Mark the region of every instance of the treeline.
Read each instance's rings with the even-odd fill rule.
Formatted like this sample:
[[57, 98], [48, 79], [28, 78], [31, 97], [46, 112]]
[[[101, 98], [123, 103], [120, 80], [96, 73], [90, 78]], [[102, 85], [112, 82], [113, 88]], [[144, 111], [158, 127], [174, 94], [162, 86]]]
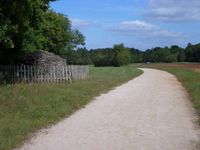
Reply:
[[80, 48], [76, 51], [71, 51], [71, 55], [68, 55], [68, 59], [70, 60], [70, 63], [79, 64], [93, 64], [96, 66], [119, 66], [131, 63], [135, 63], [152, 62], [154, 63], [159, 62], [171, 63], [172, 62], [200, 62], [200, 44], [193, 45], [189, 43], [186, 48], [182, 48], [176, 45], [174, 45], [170, 47], [157, 47], [143, 51], [133, 48], [128, 48], [121, 44], [114, 45], [113, 48], [103, 48], [87, 50], [86, 48]]
[[170, 47], [166, 47], [164, 48], [158, 47], [151, 49], [149, 49], [144, 52], [141, 53], [143, 53], [142, 58], [143, 56], [143, 62], [200, 62], [200, 44], [193, 45], [189, 43], [186, 48], [182, 48], [176, 45], [174, 45]]
[[71, 23], [67, 16], [57, 13], [50, 9], [49, 4], [56, 0], [4, 0], [0, 0], [0, 64], [9, 64], [16, 63], [24, 54], [33, 52], [39, 50], [44, 50], [52, 52], [61, 55], [66, 55], [68, 49], [73, 49], [80, 45], [84, 45], [85, 38], [82, 33], [77, 30], [72, 28]]
[[68, 61], [68, 63], [75, 64], [94, 64], [94, 65], [99, 67], [102, 66], [120, 66], [125, 65], [130, 63], [131, 58], [131, 54], [129, 49], [123, 46], [125, 45], [121, 44], [115, 44], [113, 48], [95, 49], [88, 50], [85, 48], [78, 48], [75, 52], [75, 50], [68, 51], [67, 55]]

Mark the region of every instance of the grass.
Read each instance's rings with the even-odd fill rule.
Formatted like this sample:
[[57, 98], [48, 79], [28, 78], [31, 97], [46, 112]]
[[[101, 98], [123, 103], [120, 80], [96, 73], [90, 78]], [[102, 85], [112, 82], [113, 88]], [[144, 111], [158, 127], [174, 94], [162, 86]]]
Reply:
[[[197, 68], [189, 67], [187, 65], [183, 66], [183, 64], [152, 64], [148, 65], [140, 65], [140, 67], [148, 67], [166, 71], [175, 75], [178, 79], [181, 82], [188, 92], [191, 98], [192, 103], [193, 101], [194, 108], [196, 108], [197, 112], [197, 113], [200, 117], [200, 72], [196, 71]], [[200, 125], [200, 121], [199, 119], [199, 123]]]
[[96, 96], [113, 88], [141, 74], [143, 72], [133, 67], [127, 66], [122, 67], [112, 67], [98, 68], [90, 67], [90, 79], [83, 81], [79, 81], [72, 84], [28, 84], [6, 85], [0, 85], [0, 150], [8, 150], [15, 147], [19, 145], [32, 133], [39, 129], [55, 123], [63, 118], [68, 116], [85, 105]]

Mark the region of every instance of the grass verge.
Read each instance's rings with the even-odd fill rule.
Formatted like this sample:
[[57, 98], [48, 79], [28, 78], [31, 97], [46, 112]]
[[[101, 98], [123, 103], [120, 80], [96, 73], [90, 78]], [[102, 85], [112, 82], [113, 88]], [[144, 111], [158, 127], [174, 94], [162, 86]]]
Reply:
[[143, 72], [133, 67], [127, 66], [122, 67], [112, 67], [98, 68], [90, 67], [90, 76], [89, 80], [79, 81], [72, 84], [28, 84], [6, 85], [0, 85], [0, 150], [8, 150], [17, 146], [23, 142], [27, 137], [28, 134], [33, 132], [43, 127], [46, 127], [51, 124], [55, 123], [63, 118], [68, 116], [85, 105], [93, 98], [101, 93], [106, 92], [114, 87], [119, 85], [141, 74]]
[[[197, 73], [196, 68], [188, 67], [187, 65], [183, 66], [183, 64], [159, 64], [141, 65], [141, 64], [138, 66], [143, 67], [153, 68], [166, 71], [175, 75], [178, 79], [181, 82], [188, 92], [191, 98], [191, 100], [193, 103], [195, 109], [196, 109], [199, 116], [200, 117], [200, 72], [198, 72]], [[200, 123], [200, 119], [199, 120], [199, 125]]]

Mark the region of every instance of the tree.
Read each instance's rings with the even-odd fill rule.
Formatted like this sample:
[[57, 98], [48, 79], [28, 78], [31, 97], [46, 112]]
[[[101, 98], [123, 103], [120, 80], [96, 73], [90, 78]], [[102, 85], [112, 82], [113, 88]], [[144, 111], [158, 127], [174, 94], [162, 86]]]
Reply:
[[184, 50], [180, 50], [182, 51], [179, 51], [177, 58], [178, 62], [184, 62], [186, 59], [186, 55]]
[[75, 54], [76, 57], [75, 58], [74, 64], [83, 65], [87, 65], [92, 63], [92, 62], [90, 58], [88, 50], [85, 48], [78, 48], [75, 52], [76, 56]]
[[[71, 23], [69, 19], [65, 16], [63, 14], [59, 14], [52, 11], [49, 11], [45, 14], [41, 28], [41, 30], [42, 38], [40, 38], [40, 42], [42, 43], [41, 49], [52, 52], [58, 54], [63, 54], [66, 47], [70, 44], [71, 34]], [[36, 47], [39, 48], [41, 47]]]
[[108, 48], [100, 49], [90, 50], [90, 57], [92, 61], [95, 65], [96, 66], [100, 67], [101, 66], [120, 66], [125, 65], [129, 63], [130, 63], [130, 58], [131, 56], [130, 49], [126, 48], [123, 44], [117, 44], [112, 47], [114, 48]]
[[72, 29], [71, 25], [71, 21], [69, 20], [67, 16], [53, 12], [52, 10], [49, 10], [49, 3], [56, 0], [37, 0], [33, 1], [29, 0], [0, 0], [0, 63], [14, 63], [18, 58], [18, 57], [25, 53], [29, 53], [41, 49], [52, 52], [58, 54], [64, 55], [66, 53], [66, 49], [71, 49], [75, 48], [79, 45], [84, 45], [85, 38], [81, 32], [76, 29]]
[[70, 43], [69, 42], [70, 47], [68, 48], [74, 48], [72, 49], [77, 48], [77, 46], [82, 45], [82, 46], [85, 45], [85, 37], [84, 36], [79, 30], [75, 29], [73, 30], [71, 30], [71, 34]]
[[193, 62], [200, 62], [200, 44], [193, 45], [189, 43], [186, 48], [185, 50], [186, 56], [186, 61]]
[[177, 60], [177, 55], [176, 53], [172, 53], [171, 48], [165, 47], [164, 48], [160, 47], [155, 47], [155, 48], [148, 50], [145, 52], [144, 53], [144, 61], [146, 62], [150, 61], [151, 62], [176, 62]]
[[37, 30], [38, 30], [40, 26], [40, 22], [42, 18], [44, 13], [48, 10], [49, 6], [49, 2], [53, 1], [55, 0], [39, 0], [35, 1], [25, 0], [0, 0], [0, 45], [1, 61], [3, 60], [4, 63], [9, 63], [13, 62], [15, 57], [23, 51], [25, 50], [24, 44], [25, 45], [26, 44], [25, 40], [30, 38], [32, 31]]
[[143, 62], [143, 54], [145, 54], [141, 51], [137, 49], [133, 48], [129, 48], [131, 57], [131, 63], [136, 63]]
[[116, 46], [115, 44], [113, 48], [114, 52], [114, 58], [113, 63], [114, 61], [114, 66], [120, 66], [130, 63], [130, 53], [129, 49], [125, 48], [123, 44], [116, 44]]
[[104, 48], [102, 49], [91, 50], [90, 52], [90, 56], [92, 61], [95, 65], [96, 66], [100, 67], [101, 66], [113, 66], [114, 64], [113, 59], [114, 61], [114, 53], [113, 48]]

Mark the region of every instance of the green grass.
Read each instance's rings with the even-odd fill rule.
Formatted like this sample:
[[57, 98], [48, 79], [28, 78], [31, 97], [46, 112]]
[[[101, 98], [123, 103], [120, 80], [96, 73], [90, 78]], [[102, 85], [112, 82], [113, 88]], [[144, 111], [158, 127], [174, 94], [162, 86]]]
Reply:
[[[200, 72], [197, 72], [191, 68], [185, 67], [171, 66], [171, 67], [160, 64], [151, 64], [149, 65], [140, 65], [140, 67], [148, 67], [157, 69], [166, 71], [173, 74], [177, 77], [180, 82], [182, 82], [183, 86], [185, 87], [189, 94], [192, 102], [193, 102], [194, 108], [196, 108], [197, 112], [197, 113], [200, 117]], [[200, 124], [200, 121], [199, 122]]]
[[21, 144], [24, 140], [28, 138], [29, 134], [34, 132], [39, 129], [55, 123], [63, 118], [68, 116], [88, 103], [94, 97], [104, 92], [106, 92], [114, 87], [123, 83], [141, 74], [143, 72], [130, 66], [125, 66], [123, 67], [112, 67], [98, 68], [90, 67], [90, 79], [83, 81], [78, 81], [72, 84], [30, 84], [4, 85], [0, 85], [0, 150], [8, 150]]

